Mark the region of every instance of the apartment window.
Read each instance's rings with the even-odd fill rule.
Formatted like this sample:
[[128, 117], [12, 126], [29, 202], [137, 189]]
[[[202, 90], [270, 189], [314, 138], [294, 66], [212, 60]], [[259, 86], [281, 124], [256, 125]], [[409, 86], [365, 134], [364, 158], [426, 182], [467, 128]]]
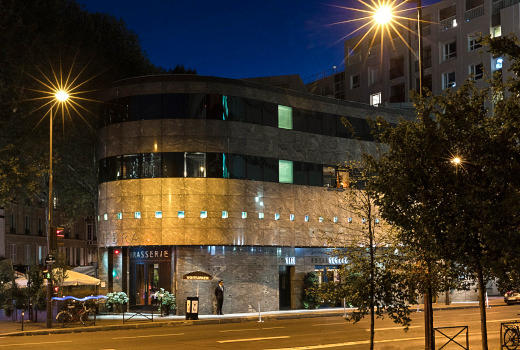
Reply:
[[395, 85], [391, 86], [390, 91], [390, 97], [389, 101], [392, 103], [398, 103], [405, 102], [405, 83]]
[[482, 47], [481, 40], [482, 39], [478, 36], [473, 35], [468, 37], [468, 49], [469, 51], [473, 51], [478, 49]]
[[222, 217], [223, 219], [227, 219], [228, 217], [228, 212], [226, 211], [222, 211]]
[[285, 106], [281, 105], [278, 105], [278, 127], [281, 128], [286, 129], [290, 129], [290, 131], [293, 127], [292, 112], [292, 107]]
[[243, 219], [247, 219], [247, 212], [242, 212], [241, 215], [242, 220]]
[[108, 214], [106, 213], [104, 213], [103, 216], [104, 221], [107, 221], [108, 219]]
[[493, 59], [492, 66], [493, 71], [500, 70], [502, 69], [503, 65], [503, 59], [502, 57], [498, 57]]
[[200, 218], [204, 219], [208, 217], [208, 212], [206, 211], [200, 211]]
[[447, 30], [452, 28], [457, 27], [456, 14], [456, 7], [457, 6], [453, 5], [452, 6], [445, 8], [441, 9], [439, 12], [439, 18], [440, 26], [441, 30]]
[[29, 216], [26, 215], [25, 218], [24, 224], [24, 228], [25, 234], [30, 234], [31, 228], [30, 221], [31, 221]]
[[445, 89], [456, 86], [455, 73], [456, 72], [450, 72], [446, 73], [443, 73], [442, 76], [442, 88]]
[[264, 219], [264, 214], [265, 213], [261, 212], [259, 213], [258, 214], [258, 218], [260, 219]]
[[309, 222], [309, 215], [305, 215], [304, 220], [305, 222]]
[[38, 234], [43, 234], [43, 228], [42, 219], [40, 218], [38, 218]]
[[10, 233], [16, 233], [16, 215], [13, 213], [11, 213], [10, 218]]
[[484, 71], [482, 62], [478, 64], [474, 64], [469, 66], [469, 73], [471, 77], [471, 79], [475, 80], [479, 80], [483, 78]]
[[137, 219], [141, 219], [141, 212], [137, 211], [135, 212], [134, 213], [134, 218]]
[[87, 224], [87, 239], [88, 241], [92, 241], [93, 237], [93, 225], [91, 224]]
[[350, 78], [350, 83], [351, 89], [359, 88], [360, 86], [360, 75], [358, 74], [354, 75], [353, 74]]
[[183, 211], [179, 211], [177, 212], [177, 216], [180, 220], [181, 219], [185, 218], [185, 212]]
[[457, 56], [456, 47], [456, 41], [452, 41], [454, 42], [450, 42], [443, 45], [443, 61], [445, 61], [456, 57]]
[[284, 160], [279, 160], [279, 182], [282, 183], [293, 183], [293, 163], [292, 161]]
[[118, 212], [117, 214], [117, 218], [118, 220], [122, 220], [123, 216], [122, 212]]
[[394, 58], [390, 59], [390, 79], [393, 79], [398, 78], [404, 75], [404, 56]]
[[185, 164], [184, 177], [206, 177], [206, 160], [205, 153], [201, 153], [199, 152], [195, 153], [191, 153], [185, 152]]
[[375, 84], [378, 80], [378, 68], [376, 67], [368, 67], [368, 77], [369, 85], [371, 85]]
[[274, 218], [276, 221], [280, 219], [280, 214], [279, 213], [275, 213]]
[[501, 35], [501, 26], [499, 25], [490, 28], [490, 33], [492, 38], [500, 37]]
[[9, 256], [13, 264], [16, 264], [17, 262], [16, 257], [17, 259], [17, 252], [16, 245], [14, 244], [9, 244], [8, 247]]
[[372, 106], [376, 106], [376, 107], [380, 105], [382, 101], [381, 100], [381, 92], [376, 92], [378, 93], [371, 94], [370, 97], [370, 105]]

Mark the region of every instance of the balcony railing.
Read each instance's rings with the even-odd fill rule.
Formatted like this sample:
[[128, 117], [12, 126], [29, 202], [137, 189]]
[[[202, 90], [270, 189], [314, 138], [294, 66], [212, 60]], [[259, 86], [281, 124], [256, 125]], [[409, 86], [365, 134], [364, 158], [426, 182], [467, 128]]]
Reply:
[[440, 25], [441, 31], [445, 31], [448, 30], [457, 26], [456, 16], [451, 16], [453, 17], [450, 17], [440, 21]]
[[479, 17], [484, 15], [484, 6], [482, 5], [480, 5], [465, 12], [464, 17], [465, 21], [468, 22], [475, 18]]
[[501, 9], [512, 6], [520, 2], [520, 0], [501, 0], [493, 2], [492, 10], [492, 14], [494, 15], [499, 14]]

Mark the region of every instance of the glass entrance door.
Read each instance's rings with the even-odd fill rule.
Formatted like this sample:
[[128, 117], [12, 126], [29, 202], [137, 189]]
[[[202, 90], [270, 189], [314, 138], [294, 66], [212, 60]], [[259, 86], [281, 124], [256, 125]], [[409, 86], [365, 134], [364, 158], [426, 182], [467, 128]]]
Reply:
[[159, 264], [149, 263], [136, 263], [136, 305], [151, 305], [152, 301], [152, 295], [158, 290], [159, 278]]

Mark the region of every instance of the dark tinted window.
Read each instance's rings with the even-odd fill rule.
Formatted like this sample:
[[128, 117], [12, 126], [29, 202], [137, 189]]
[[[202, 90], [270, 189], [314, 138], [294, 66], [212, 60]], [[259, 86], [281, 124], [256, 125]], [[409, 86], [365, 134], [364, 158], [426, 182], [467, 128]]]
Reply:
[[264, 158], [264, 181], [273, 182], [278, 182], [279, 178], [279, 164], [278, 159], [272, 158]]
[[263, 104], [263, 125], [274, 127], [278, 127], [278, 106], [279, 105], [271, 103], [265, 102]]
[[152, 178], [161, 177], [161, 153], [151, 153], [147, 154], [141, 154], [141, 178]]
[[223, 114], [224, 112], [222, 95], [212, 94], [206, 96], [206, 118], [209, 119], [223, 120]]
[[293, 162], [293, 183], [296, 184], [303, 185], [307, 185], [308, 183], [308, 176], [307, 172], [306, 163], [302, 162]]
[[323, 186], [322, 171], [322, 167], [324, 167], [320, 164], [306, 163], [307, 172], [308, 176], [308, 185], [313, 186]]
[[227, 103], [229, 120], [234, 121], [245, 121], [246, 109], [246, 108], [243, 102], [243, 99], [239, 97], [229, 96], [227, 98]]
[[121, 157], [121, 174], [120, 179], [138, 179], [140, 175], [139, 164], [139, 155], [125, 155]]
[[164, 177], [184, 177], [184, 152], [170, 152], [168, 153], [162, 153], [162, 169]]
[[230, 159], [229, 164], [230, 178], [237, 179], [245, 179], [246, 177], [246, 167], [245, 156], [239, 155], [229, 155]]
[[322, 124], [322, 131], [324, 135], [332, 136], [336, 136], [336, 116], [327, 114], [323, 115]]
[[210, 178], [224, 178], [224, 170], [228, 167], [224, 162], [224, 155], [221, 153], [206, 153], [206, 165], [207, 167], [206, 172], [206, 176]]
[[247, 179], [259, 181], [263, 181], [263, 161], [262, 163], [263, 158], [260, 157], [248, 156], [246, 158], [246, 171]]

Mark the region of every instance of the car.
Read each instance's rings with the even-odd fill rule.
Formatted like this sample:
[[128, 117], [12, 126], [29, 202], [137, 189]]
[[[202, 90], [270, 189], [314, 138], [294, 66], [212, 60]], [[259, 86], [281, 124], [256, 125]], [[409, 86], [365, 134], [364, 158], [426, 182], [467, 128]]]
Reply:
[[520, 303], [520, 292], [516, 292], [510, 291], [505, 293], [504, 298], [505, 303], [509, 305], [516, 303]]

